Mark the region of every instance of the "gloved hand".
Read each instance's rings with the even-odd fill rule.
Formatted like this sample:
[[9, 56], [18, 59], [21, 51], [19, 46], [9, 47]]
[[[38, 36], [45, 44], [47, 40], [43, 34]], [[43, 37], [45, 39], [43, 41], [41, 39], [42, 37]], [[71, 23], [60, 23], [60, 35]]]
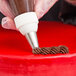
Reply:
[[[10, 10], [10, 8], [7, 2], [7, 0], [0, 0], [0, 12], [2, 12], [6, 17], [5, 16], [2, 20], [2, 27], [8, 29], [10, 29], [17, 30], [13, 19], [14, 19], [14, 18]], [[57, 1], [59, 0], [34, 0], [36, 1], [35, 4], [35, 11], [37, 15], [38, 19], [40, 19], [46, 12], [47, 14], [47, 12], [56, 2]]]

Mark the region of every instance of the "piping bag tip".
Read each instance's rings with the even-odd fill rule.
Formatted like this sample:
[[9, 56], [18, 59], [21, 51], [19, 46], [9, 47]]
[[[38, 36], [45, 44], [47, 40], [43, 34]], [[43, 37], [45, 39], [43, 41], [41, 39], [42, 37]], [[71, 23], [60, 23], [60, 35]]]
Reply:
[[33, 50], [34, 49], [39, 47], [37, 36], [36, 32], [29, 32], [31, 33], [26, 33], [25, 36], [27, 39]]

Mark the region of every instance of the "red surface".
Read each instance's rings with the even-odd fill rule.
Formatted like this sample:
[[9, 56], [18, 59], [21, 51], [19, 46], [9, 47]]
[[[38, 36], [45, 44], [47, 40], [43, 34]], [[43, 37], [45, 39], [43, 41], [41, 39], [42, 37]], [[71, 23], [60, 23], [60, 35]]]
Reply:
[[69, 48], [70, 52], [69, 54], [64, 55], [60, 54], [56, 55], [45, 55], [47, 56], [41, 55], [33, 55], [31, 50], [32, 50], [29, 45], [27, 41], [20, 33], [15, 31], [7, 30], [0, 28], [0, 76], [76, 76], [76, 26], [71, 25], [63, 24], [59, 22], [40, 22], [39, 25], [38, 37], [39, 41], [40, 47], [48, 47], [61, 45], [65, 45]]

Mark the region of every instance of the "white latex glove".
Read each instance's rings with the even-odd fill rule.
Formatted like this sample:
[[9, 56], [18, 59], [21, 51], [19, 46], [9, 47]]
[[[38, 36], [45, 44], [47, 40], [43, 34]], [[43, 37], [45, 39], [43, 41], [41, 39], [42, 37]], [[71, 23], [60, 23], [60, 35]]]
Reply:
[[[7, 2], [7, 0], [0, 0], [0, 12], [2, 12], [6, 17], [2, 19], [2, 26], [3, 28], [16, 30], [15, 24], [13, 18], [14, 20], [14, 18], [10, 10], [10, 8]], [[35, 11], [37, 15], [38, 19], [40, 19], [44, 14], [48, 12], [48, 10], [59, 0], [34, 0], [36, 1], [35, 4]]]

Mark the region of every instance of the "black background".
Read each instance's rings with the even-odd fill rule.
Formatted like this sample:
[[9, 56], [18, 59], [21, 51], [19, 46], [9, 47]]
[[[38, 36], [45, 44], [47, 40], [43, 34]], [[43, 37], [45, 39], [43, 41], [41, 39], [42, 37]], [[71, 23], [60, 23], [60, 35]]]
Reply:
[[[40, 20], [53, 21], [58, 21], [59, 19], [58, 20], [58, 15], [59, 13], [62, 0], [59, 0], [49, 11], [48, 13], [43, 16]], [[1, 21], [4, 16], [0, 13], [0, 24], [1, 22]]]

